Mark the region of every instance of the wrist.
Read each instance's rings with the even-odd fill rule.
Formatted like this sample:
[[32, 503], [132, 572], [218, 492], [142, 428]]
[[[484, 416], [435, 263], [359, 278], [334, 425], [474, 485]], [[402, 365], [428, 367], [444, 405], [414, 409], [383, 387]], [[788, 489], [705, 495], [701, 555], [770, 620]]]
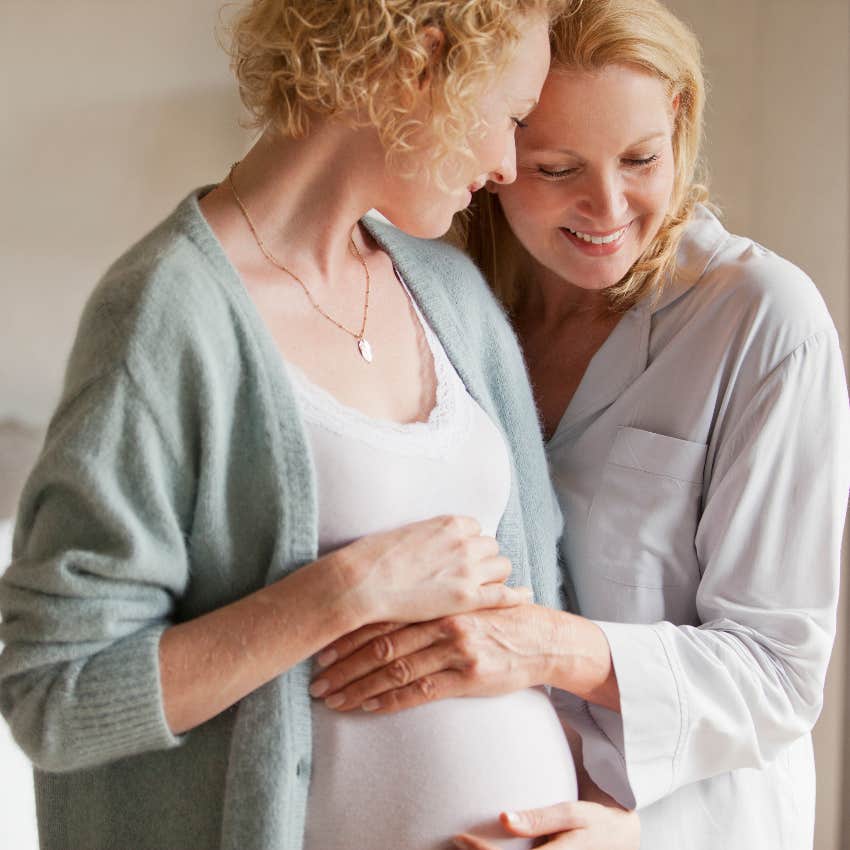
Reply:
[[589, 619], [565, 612], [554, 612], [557, 617], [550, 658], [548, 684], [569, 692], [581, 698], [615, 711], [620, 711], [619, 692], [609, 644], [604, 632], [598, 625]]
[[347, 546], [326, 555], [301, 570], [311, 587], [308, 595], [311, 603], [316, 605], [325, 612], [333, 628], [340, 636], [356, 630], [376, 619], [369, 610], [362, 592], [362, 565], [351, 553], [351, 546]]

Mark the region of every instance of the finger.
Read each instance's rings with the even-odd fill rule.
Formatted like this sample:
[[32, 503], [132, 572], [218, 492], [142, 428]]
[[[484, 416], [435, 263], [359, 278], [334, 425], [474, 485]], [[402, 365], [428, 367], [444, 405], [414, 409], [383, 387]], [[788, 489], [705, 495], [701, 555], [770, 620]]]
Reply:
[[498, 555], [498, 551], [494, 553], [489, 553], [480, 560], [478, 575], [480, 575], [482, 584], [487, 583], [504, 582], [510, 575], [512, 571], [512, 562], [506, 557]]
[[480, 535], [482, 530], [480, 524], [475, 518], [459, 515], [443, 515], [412, 524], [421, 526], [429, 534], [433, 533], [433, 525], [449, 536], [464, 537], [472, 537]]
[[[311, 695], [315, 697], [327, 697], [375, 672], [382, 670], [397, 660], [410, 656], [434, 644], [445, 637], [445, 629], [440, 625], [440, 621], [430, 621], [378, 635], [357, 651], [316, 674], [310, 690]], [[407, 684], [410, 680], [401, 682]]]
[[532, 837], [573, 830], [587, 828], [591, 812], [588, 808], [597, 804], [580, 801], [566, 801], [547, 807], [515, 812], [503, 812], [500, 816], [500, 820], [507, 830], [518, 836]]
[[367, 676], [348, 685], [343, 689], [326, 697], [324, 702], [328, 708], [344, 711], [362, 706], [367, 700], [410, 685], [417, 680], [455, 667], [455, 652], [449, 644], [444, 643], [434, 646], [430, 646], [419, 652], [403, 656]]
[[477, 599], [477, 609], [514, 607], [533, 602], [533, 591], [527, 587], [510, 587], [500, 582], [493, 582], [480, 586], [476, 595]]
[[453, 844], [460, 850], [500, 850], [497, 846], [475, 836], [470, 834], [463, 834], [454, 837]]
[[316, 662], [320, 668], [326, 668], [338, 660], [343, 659], [378, 637], [405, 628], [406, 624], [382, 622], [367, 625], [343, 636], [323, 649], [316, 657]]
[[388, 714], [407, 709], [433, 701], [465, 695], [468, 679], [459, 672], [449, 670], [421, 677], [409, 685], [371, 698], [362, 705], [363, 710], [376, 714]]

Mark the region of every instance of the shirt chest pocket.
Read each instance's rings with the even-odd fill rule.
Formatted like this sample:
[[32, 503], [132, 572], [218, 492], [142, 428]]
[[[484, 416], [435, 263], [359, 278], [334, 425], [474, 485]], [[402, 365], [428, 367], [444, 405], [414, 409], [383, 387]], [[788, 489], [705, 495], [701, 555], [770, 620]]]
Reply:
[[696, 622], [696, 590], [700, 576], [694, 541], [699, 516], [702, 478], [707, 449], [705, 445], [630, 427], [620, 427], [617, 433], [588, 516], [587, 537], [589, 562], [608, 594], [609, 617], [637, 622], [665, 620], [681, 624]]

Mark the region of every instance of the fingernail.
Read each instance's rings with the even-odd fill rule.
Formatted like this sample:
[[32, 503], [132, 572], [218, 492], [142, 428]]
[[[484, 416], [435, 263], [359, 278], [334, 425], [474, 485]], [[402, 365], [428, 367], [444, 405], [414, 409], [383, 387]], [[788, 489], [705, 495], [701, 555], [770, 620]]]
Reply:
[[333, 663], [337, 659], [338, 655], [336, 650], [331, 649], [322, 652], [318, 655], [316, 660], [318, 665], [321, 667], [326, 667]]
[[380, 706], [379, 701], [375, 699], [371, 699], [364, 702], [361, 706], [362, 710], [369, 712], [377, 710]]
[[336, 694], [325, 700], [325, 706], [330, 709], [335, 709], [342, 705], [345, 701], [345, 697], [341, 694]]
[[508, 822], [510, 825], [517, 826], [520, 822], [521, 819], [517, 813], [513, 812], [504, 812], [504, 820]]
[[309, 689], [309, 693], [314, 697], [320, 697], [328, 691], [330, 686], [328, 680], [321, 679], [314, 682]]

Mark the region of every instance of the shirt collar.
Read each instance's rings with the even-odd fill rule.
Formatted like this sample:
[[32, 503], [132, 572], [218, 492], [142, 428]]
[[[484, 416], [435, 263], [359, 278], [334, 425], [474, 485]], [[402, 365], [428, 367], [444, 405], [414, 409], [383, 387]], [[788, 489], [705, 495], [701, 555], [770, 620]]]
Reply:
[[658, 298], [645, 300], [638, 307], [645, 303], [651, 313], [655, 313], [672, 303], [692, 288], [702, 276], [727, 235], [726, 231], [716, 216], [704, 205], [698, 204], [678, 247], [676, 263], [671, 277], [665, 283]]

